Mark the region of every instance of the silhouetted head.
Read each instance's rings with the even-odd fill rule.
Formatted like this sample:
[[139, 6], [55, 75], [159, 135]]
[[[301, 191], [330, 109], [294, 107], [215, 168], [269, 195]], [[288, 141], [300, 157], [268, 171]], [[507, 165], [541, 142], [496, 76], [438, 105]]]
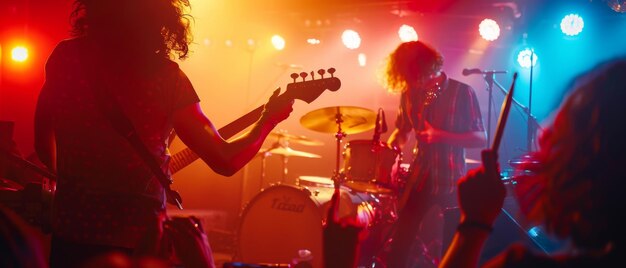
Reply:
[[391, 92], [404, 92], [409, 88], [418, 86], [424, 83], [434, 75], [441, 71], [443, 64], [443, 56], [434, 48], [420, 41], [413, 41], [400, 44], [388, 57], [383, 72], [382, 82], [384, 87]]
[[623, 80], [626, 76], [626, 59], [619, 59], [602, 64], [585, 74], [574, 80], [570, 88], [574, 89], [563, 104], [557, 115], [553, 124], [541, 137], [541, 148], [538, 156], [544, 167], [536, 178], [540, 184], [539, 198], [532, 208], [530, 218], [545, 222], [549, 230], [562, 237], [571, 237], [576, 245], [582, 248], [593, 249], [603, 248], [610, 244], [623, 246], [624, 235], [626, 231], [626, 221], [621, 213], [626, 210], [626, 134], [626, 84]]
[[189, 30], [190, 16], [185, 13], [189, 5], [189, 0], [75, 0], [72, 15], [72, 35], [77, 36], [87, 36], [93, 38], [105, 46], [119, 53], [154, 53], [163, 57], [170, 57], [170, 53], [175, 53], [181, 60], [188, 55], [188, 46], [191, 41], [191, 36]]

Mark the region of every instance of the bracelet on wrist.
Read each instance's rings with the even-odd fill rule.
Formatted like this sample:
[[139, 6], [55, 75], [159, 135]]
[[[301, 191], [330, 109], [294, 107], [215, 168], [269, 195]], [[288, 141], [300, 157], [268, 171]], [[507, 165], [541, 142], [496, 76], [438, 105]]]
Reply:
[[462, 221], [457, 227], [457, 231], [461, 232], [465, 230], [472, 229], [476, 229], [485, 231], [489, 233], [493, 232], [493, 227], [490, 225], [474, 221]]

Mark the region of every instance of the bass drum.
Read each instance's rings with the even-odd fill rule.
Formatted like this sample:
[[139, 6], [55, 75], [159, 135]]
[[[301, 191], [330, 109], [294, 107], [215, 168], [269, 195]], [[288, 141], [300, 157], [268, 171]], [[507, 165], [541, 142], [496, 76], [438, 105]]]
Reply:
[[[288, 264], [299, 254], [299, 250], [308, 250], [311, 254], [313, 267], [323, 267], [322, 238], [323, 234], [322, 223], [327, 214], [334, 188], [320, 187], [300, 187], [285, 185], [276, 185], [263, 190], [248, 203], [243, 211], [238, 235], [239, 241], [239, 254], [240, 261], [248, 263], [277, 263]], [[338, 217], [355, 217], [358, 222], [367, 225], [372, 223], [374, 216], [374, 210], [366, 195], [354, 194], [347, 190], [341, 190], [338, 213]]]

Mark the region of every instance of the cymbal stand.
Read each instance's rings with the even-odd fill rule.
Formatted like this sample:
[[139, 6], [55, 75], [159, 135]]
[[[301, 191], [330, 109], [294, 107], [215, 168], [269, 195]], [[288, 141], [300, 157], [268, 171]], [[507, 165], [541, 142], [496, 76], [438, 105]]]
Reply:
[[333, 173], [333, 178], [335, 189], [339, 189], [342, 177], [340, 174], [340, 156], [341, 142], [343, 138], [347, 136], [347, 134], [346, 133], [342, 131], [341, 125], [343, 122], [342, 115], [338, 106], [337, 108], [337, 112], [335, 117], [335, 121], [337, 125], [337, 132], [335, 133], [336, 145], [336, 162], [334, 174]]

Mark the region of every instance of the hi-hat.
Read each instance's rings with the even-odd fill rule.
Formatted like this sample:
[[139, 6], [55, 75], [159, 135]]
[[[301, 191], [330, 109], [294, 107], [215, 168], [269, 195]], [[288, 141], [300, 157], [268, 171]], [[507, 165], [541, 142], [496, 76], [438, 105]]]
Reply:
[[313, 146], [321, 146], [325, 144], [321, 141], [312, 139], [302, 135], [297, 135], [289, 134], [283, 131], [274, 131], [270, 133], [270, 136], [273, 136], [280, 140], [282, 139], [283, 140], [289, 143], [293, 142], [296, 143], [304, 145]]
[[341, 131], [346, 134], [353, 134], [363, 132], [375, 128], [376, 114], [374, 111], [364, 108], [351, 106], [334, 106], [318, 109], [310, 112], [304, 115], [300, 120], [301, 125], [309, 129], [320, 132], [329, 133], [337, 133], [339, 124], [338, 121], [340, 121]]
[[321, 158], [321, 156], [316, 154], [310, 153], [307, 152], [294, 150], [288, 147], [284, 147], [280, 146], [282, 147], [276, 147], [261, 151], [262, 153], [267, 154], [267, 153], [275, 155], [280, 155], [288, 157], [292, 157], [293, 156], [297, 157], [314, 158]]

